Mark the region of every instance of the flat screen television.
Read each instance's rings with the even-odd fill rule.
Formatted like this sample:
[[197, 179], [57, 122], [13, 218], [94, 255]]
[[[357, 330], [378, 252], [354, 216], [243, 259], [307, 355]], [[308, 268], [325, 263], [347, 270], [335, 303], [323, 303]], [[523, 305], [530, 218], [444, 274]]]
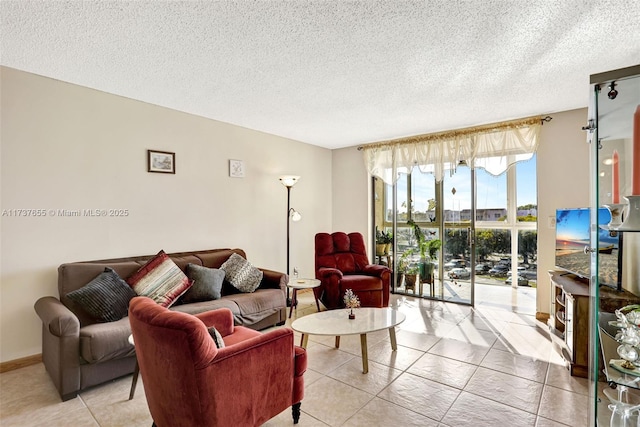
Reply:
[[[591, 277], [591, 264], [590, 253], [584, 253], [585, 246], [590, 246], [590, 208], [574, 208], [570, 209], [556, 209], [556, 239], [555, 262], [557, 267], [568, 272], [587, 279]], [[621, 289], [621, 281], [618, 256], [620, 241], [619, 234], [599, 227], [599, 284]], [[611, 219], [610, 212], [605, 208], [599, 208], [598, 217], [599, 225], [607, 225]]]

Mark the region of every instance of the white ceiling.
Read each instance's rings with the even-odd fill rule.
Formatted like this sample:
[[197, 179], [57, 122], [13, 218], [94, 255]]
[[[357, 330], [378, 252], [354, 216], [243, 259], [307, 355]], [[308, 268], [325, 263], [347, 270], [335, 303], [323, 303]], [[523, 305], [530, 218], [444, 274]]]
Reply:
[[1, 1], [1, 64], [56, 79], [329, 148], [335, 148], [583, 107], [588, 105], [589, 75], [640, 63], [640, 3], [636, 0], [477, 0], [281, 1]]

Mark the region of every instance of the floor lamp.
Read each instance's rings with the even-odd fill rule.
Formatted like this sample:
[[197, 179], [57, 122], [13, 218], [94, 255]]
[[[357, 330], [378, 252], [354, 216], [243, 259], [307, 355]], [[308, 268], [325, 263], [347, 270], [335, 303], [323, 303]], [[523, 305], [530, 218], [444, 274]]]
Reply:
[[[290, 205], [290, 198], [291, 188], [296, 184], [300, 177], [291, 175], [286, 175], [279, 178], [280, 182], [286, 187], [287, 191], [287, 244], [286, 249], [287, 271], [287, 275], [290, 275], [290, 221], [298, 222], [301, 218], [301, 214], [294, 209]], [[290, 291], [287, 286], [287, 306], [291, 306], [291, 300], [289, 295]]]

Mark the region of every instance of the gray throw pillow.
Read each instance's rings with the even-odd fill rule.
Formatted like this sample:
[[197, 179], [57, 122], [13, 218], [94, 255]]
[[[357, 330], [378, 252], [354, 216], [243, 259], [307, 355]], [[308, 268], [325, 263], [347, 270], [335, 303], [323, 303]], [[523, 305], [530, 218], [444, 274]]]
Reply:
[[222, 337], [220, 333], [215, 327], [212, 326], [207, 328], [209, 333], [213, 339], [215, 344], [218, 349], [226, 347]]
[[67, 294], [67, 297], [77, 304], [85, 311], [99, 322], [109, 322], [119, 320], [127, 315], [129, 302], [132, 298], [136, 296], [136, 292], [112, 269], [107, 267], [105, 270], [83, 287]]
[[235, 253], [221, 266], [221, 269], [225, 271], [225, 277], [228, 282], [237, 289], [242, 292], [249, 293], [255, 291], [260, 284], [263, 277], [263, 272], [256, 268], [251, 263], [241, 256]]
[[211, 268], [189, 263], [185, 269], [187, 277], [193, 282], [193, 286], [182, 296], [181, 301], [185, 303], [214, 300], [221, 298], [221, 291], [225, 275], [225, 271], [218, 269]]

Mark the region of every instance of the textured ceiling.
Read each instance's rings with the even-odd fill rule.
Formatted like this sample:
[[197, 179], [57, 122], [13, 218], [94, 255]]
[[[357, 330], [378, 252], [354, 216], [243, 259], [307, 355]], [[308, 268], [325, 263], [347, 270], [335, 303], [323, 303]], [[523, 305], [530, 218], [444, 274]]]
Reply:
[[1, 1], [1, 58], [3, 65], [123, 96], [329, 148], [335, 148], [583, 107], [588, 103], [589, 75], [640, 63], [640, 2], [632, 0], [556, 0], [312, 1], [133, 1]]

